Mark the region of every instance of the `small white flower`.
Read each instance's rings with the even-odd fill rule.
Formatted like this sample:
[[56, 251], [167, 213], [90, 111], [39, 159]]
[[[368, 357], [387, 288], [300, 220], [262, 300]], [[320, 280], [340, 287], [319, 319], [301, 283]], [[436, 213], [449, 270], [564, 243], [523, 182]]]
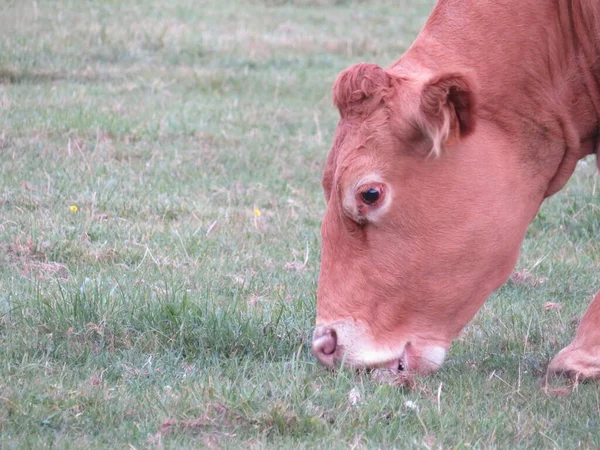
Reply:
[[418, 410], [418, 407], [416, 403], [412, 401], [408, 400], [403, 403], [404, 408], [412, 410]]
[[361, 398], [360, 391], [355, 387], [350, 390], [349, 395], [349, 397], [348, 395], [350, 405], [355, 407], [359, 405], [361, 401]]

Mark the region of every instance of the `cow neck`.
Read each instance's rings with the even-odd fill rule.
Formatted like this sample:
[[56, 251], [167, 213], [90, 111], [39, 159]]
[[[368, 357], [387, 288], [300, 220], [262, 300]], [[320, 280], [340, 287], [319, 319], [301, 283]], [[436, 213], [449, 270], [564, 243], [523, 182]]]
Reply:
[[600, 2], [556, 2], [540, 4], [539, 0], [509, 0], [503, 3], [440, 0], [420, 34], [406, 54], [391, 67], [433, 73], [462, 67], [475, 73], [479, 83], [478, 97], [479, 119], [494, 124], [515, 138], [516, 147], [526, 154], [530, 164], [541, 165], [534, 170], [545, 173], [543, 197], [553, 195], [564, 186], [574, 171], [578, 161], [589, 154], [596, 153], [600, 163], [600, 17]]
[[595, 152], [598, 170], [600, 167], [600, 3], [594, 2], [579, 2], [573, 1], [568, 3], [569, 27], [573, 30], [574, 50], [575, 55], [573, 59], [577, 64], [583, 80], [583, 84], [593, 110], [593, 115], [595, 119], [595, 129], [589, 139], [590, 143], [588, 145], [589, 151], [584, 150], [578, 159], [582, 158]]
[[[562, 36], [568, 36], [568, 41], [561, 52], [554, 56], [565, 61], [572, 61], [574, 69], [571, 75], [565, 75], [566, 90], [571, 92], [570, 98], [564, 99], [563, 105], [572, 105], [572, 107], [559, 112], [556, 117], [561, 127], [565, 146], [563, 156], [554, 175], [549, 182], [544, 197], [549, 197], [563, 188], [573, 173], [579, 160], [591, 154], [596, 153], [598, 169], [600, 166], [600, 26], [597, 22], [600, 17], [600, 4], [587, 3], [587, 5], [574, 1], [557, 4], [559, 25], [555, 32], [562, 32]], [[578, 83], [581, 88], [568, 84]]]
[[[590, 5], [591, 11], [584, 11], [582, 5], [578, 3], [579, 9], [572, 12], [572, 18], [579, 49], [579, 62], [584, 78], [585, 85], [594, 107], [596, 113], [597, 125], [594, 147], [596, 155], [597, 166], [600, 171], [600, 6], [594, 6]], [[576, 8], [575, 1], [572, 8]]]

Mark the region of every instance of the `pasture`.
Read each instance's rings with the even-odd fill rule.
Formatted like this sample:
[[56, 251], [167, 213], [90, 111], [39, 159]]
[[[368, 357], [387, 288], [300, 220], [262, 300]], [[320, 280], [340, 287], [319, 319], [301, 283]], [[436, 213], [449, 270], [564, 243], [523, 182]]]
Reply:
[[432, 0], [263, 0], [140, 1], [4, 0], [0, 5], [0, 448], [419, 448], [600, 448], [600, 385], [554, 383], [551, 390], [541, 390], [538, 382], [552, 356], [573, 338], [575, 323], [600, 285], [600, 188], [593, 158], [584, 159], [566, 188], [544, 204], [528, 233], [516, 271], [521, 274], [494, 294], [452, 347], [443, 370], [410, 386], [395, 386], [362, 371], [322, 369], [310, 353], [319, 260], [320, 222], [325, 206], [319, 179], [337, 119], [329, 94], [338, 71], [361, 60], [389, 65], [407, 49], [431, 10]]

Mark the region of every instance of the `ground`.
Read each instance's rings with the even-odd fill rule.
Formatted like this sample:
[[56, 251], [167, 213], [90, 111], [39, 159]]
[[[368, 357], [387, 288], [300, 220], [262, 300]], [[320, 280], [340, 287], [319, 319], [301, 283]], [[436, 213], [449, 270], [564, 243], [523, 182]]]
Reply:
[[319, 179], [338, 115], [330, 103], [330, 88], [339, 70], [362, 60], [388, 65], [404, 52], [428, 16], [432, 1], [205, 0], [3, 1], [0, 8], [0, 448], [600, 448], [600, 407], [598, 383], [540, 389], [538, 382], [552, 356], [572, 339], [576, 321], [599, 286], [600, 188], [593, 158], [584, 159], [567, 187], [544, 205], [528, 233], [514, 280], [495, 293], [452, 348], [442, 372], [403, 387], [392, 385], [372, 374], [346, 370], [331, 372], [317, 365], [309, 350], [315, 311], [315, 290], [319, 264], [319, 224], [325, 207]]

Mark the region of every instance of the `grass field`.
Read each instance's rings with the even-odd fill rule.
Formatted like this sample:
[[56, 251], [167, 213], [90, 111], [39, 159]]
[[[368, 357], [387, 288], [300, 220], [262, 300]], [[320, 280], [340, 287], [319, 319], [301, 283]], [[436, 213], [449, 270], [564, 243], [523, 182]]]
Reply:
[[[340, 69], [364, 60], [386, 65], [398, 58], [414, 38], [431, 9], [432, 1], [251, 0], [157, 1], [3, 0], [0, 4], [0, 448], [565, 448], [600, 448], [599, 384], [586, 384], [546, 393], [537, 384], [550, 358], [573, 338], [573, 318], [581, 314], [600, 285], [600, 189], [593, 159], [583, 160], [568, 187], [545, 204], [529, 231], [517, 270], [530, 275], [497, 291], [451, 349], [446, 365], [438, 374], [417, 381], [413, 389], [384, 384], [367, 373], [344, 370], [332, 373], [318, 366], [310, 352], [319, 259], [319, 224], [325, 207], [319, 179], [338, 115], [330, 102], [330, 88]], [[560, 303], [561, 309], [544, 309], [545, 302]]]

